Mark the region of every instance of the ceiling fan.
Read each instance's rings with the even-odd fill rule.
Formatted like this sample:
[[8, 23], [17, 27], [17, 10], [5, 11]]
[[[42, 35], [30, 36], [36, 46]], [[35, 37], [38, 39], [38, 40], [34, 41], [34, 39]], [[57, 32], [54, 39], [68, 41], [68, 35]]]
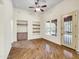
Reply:
[[34, 7], [32, 6], [28, 7], [30, 8], [34, 8], [34, 13], [35, 12], [39, 11], [44, 12], [44, 9], [42, 9], [48, 6], [46, 4], [41, 6], [39, 5], [39, 1], [41, 0], [37, 0], [35, 3], [35, 6]]

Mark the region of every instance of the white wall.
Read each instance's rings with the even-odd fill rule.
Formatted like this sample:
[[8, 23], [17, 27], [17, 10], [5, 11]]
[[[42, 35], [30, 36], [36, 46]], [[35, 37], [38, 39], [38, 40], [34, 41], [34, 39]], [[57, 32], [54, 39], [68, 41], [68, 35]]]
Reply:
[[[42, 21], [44, 23], [40, 24], [42, 25], [42, 37], [49, 40], [58, 44], [61, 44], [61, 25], [60, 27], [61, 23], [61, 16], [68, 13], [76, 10], [79, 11], [79, 0], [65, 0], [53, 8], [49, 10], [49, 11], [45, 13]], [[57, 30], [58, 28], [57, 33], [58, 31], [57, 36], [58, 37], [49, 36], [45, 35], [45, 21], [47, 20], [51, 20], [55, 19], [56, 17], [58, 20], [58, 25]], [[78, 46], [79, 46], [79, 45], [78, 44]]]
[[[28, 23], [28, 39], [31, 39], [40, 38], [40, 35], [35, 35], [31, 32], [33, 31], [32, 27], [33, 21], [40, 21], [38, 15], [36, 13], [32, 13], [25, 10], [14, 8], [14, 22], [15, 24], [14, 25], [15, 29], [14, 27], [14, 32], [18, 31], [17, 30], [16, 21], [19, 20], [26, 20]], [[17, 38], [16, 36], [14, 42], [15, 40], [16, 42]], [[14, 37], [15, 36], [18, 34], [15, 35], [14, 33]]]
[[3, 25], [4, 27], [3, 23], [2, 19], [3, 21], [3, 16], [2, 18], [3, 14], [3, 5], [0, 5], [0, 29], [1, 27], [0, 32], [0, 59], [3, 59], [4, 53], [4, 30]]
[[11, 23], [12, 17], [12, 13], [13, 9], [12, 11], [12, 5], [10, 0], [2, 0], [3, 3], [0, 5], [0, 59], [7, 59], [7, 57], [11, 47], [11, 34], [12, 36], [11, 31]]

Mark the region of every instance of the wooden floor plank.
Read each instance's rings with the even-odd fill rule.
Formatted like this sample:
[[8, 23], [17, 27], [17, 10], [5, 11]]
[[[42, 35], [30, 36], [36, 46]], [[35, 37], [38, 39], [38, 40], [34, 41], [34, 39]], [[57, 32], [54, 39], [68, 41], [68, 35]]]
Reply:
[[[62, 46], [60, 46], [58, 45], [43, 39], [39, 39], [35, 40], [31, 40], [29, 41], [33, 43], [31, 44], [27, 45], [29, 44], [28, 43], [24, 44], [27, 48], [13, 47], [12, 47], [8, 57], [7, 59], [79, 59], [79, 55], [76, 54], [76, 52], [70, 49], [66, 48]], [[27, 47], [28, 45], [29, 47], [29, 45], [33, 45], [34, 47], [33, 49], [32, 46], [28, 48]], [[16, 42], [17, 44], [19, 43], [17, 42]], [[25, 42], [25, 41], [24, 40], [24, 42]], [[21, 43], [21, 42], [20, 41], [20, 43]], [[22, 46], [22, 45], [21, 44], [21, 46]]]

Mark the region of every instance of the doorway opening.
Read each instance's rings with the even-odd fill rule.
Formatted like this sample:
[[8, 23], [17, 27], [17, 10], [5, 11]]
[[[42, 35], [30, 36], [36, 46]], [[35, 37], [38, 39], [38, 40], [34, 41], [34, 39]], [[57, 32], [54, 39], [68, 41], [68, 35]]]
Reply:
[[62, 45], [66, 46], [73, 49], [76, 49], [78, 37], [78, 26], [76, 25], [78, 25], [77, 21], [77, 17], [76, 12], [71, 12], [73, 13], [70, 13], [66, 15], [65, 14], [62, 18], [62, 27], [61, 28], [62, 32], [61, 30], [62, 41]]
[[17, 20], [17, 41], [26, 40], [28, 40], [28, 21], [22, 20]]

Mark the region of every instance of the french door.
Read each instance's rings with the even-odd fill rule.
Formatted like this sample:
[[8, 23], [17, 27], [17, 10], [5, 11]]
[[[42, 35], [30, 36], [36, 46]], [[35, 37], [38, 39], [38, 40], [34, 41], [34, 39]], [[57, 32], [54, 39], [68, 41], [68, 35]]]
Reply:
[[73, 13], [70, 13], [64, 16], [62, 16], [62, 20], [61, 33], [62, 41], [62, 45], [66, 46], [70, 48], [76, 49], [76, 45], [78, 36], [78, 28], [77, 24], [78, 26], [77, 19], [77, 13], [75, 12], [71, 12]]

